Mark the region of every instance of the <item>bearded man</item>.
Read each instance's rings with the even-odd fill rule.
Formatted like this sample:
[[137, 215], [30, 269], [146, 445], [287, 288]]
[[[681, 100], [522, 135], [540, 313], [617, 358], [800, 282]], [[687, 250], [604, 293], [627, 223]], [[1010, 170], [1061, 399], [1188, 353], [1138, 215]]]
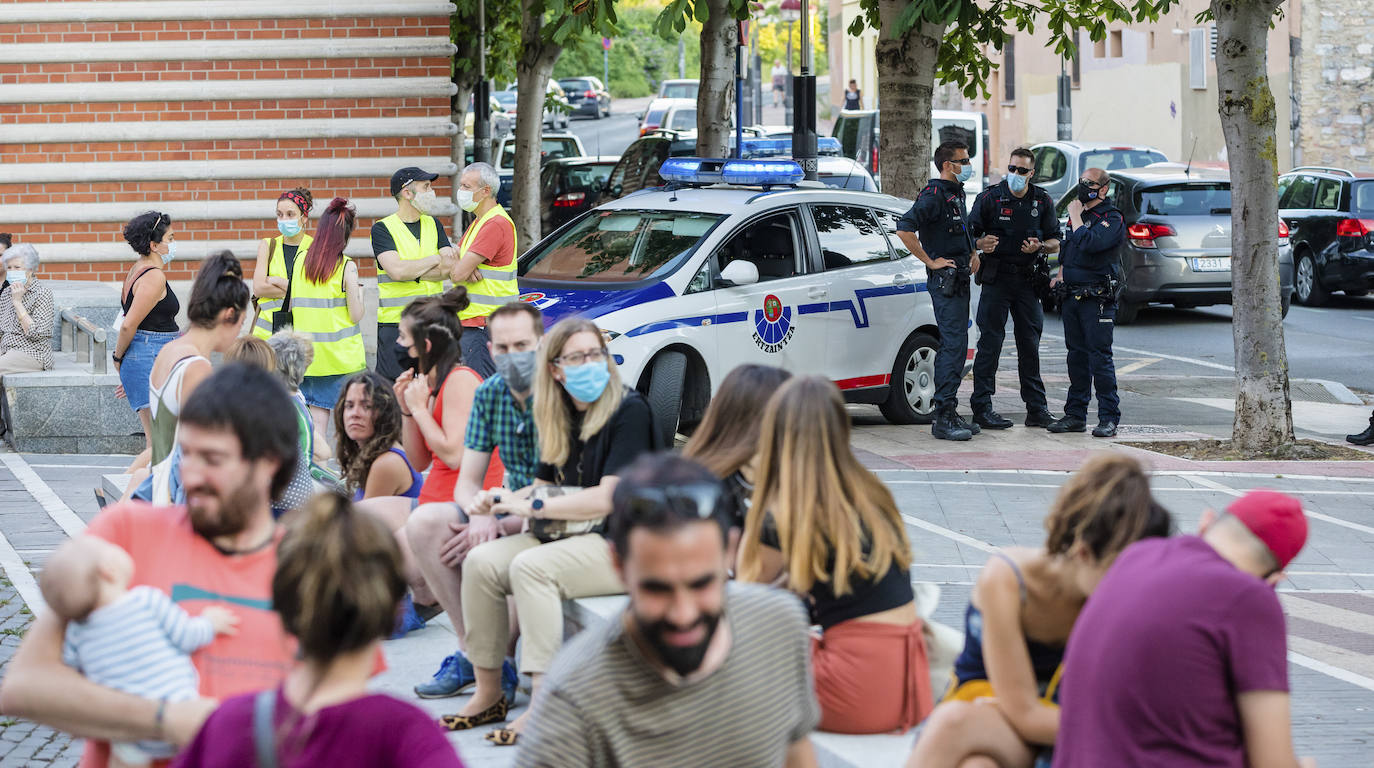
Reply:
[[675, 455], [657, 454], [640, 458], [619, 476], [607, 532], [615, 565], [630, 598], [625, 610], [604, 625], [581, 633], [561, 650], [534, 699], [530, 729], [519, 742], [518, 767], [654, 765], [701, 766], [816, 766], [809, 735], [820, 719], [810, 671], [810, 642], [806, 612], [796, 597], [782, 590], [728, 581], [727, 541], [731, 518], [721, 482], [704, 467]]
[[273, 374], [245, 364], [230, 364], [201, 383], [181, 408], [179, 429], [186, 507], [155, 507], [137, 501], [114, 505], [100, 512], [83, 535], [96, 535], [125, 549], [135, 562], [131, 586], [147, 585], [162, 591], [193, 616], [212, 604], [228, 608], [241, 619], [236, 634], [219, 636], [191, 656], [199, 677], [201, 699], [178, 702], [148, 700], [89, 682], [61, 660], [65, 622], [48, 611], [40, 611], [12, 660], [0, 690], [0, 710], [88, 739], [82, 768], [109, 764], [109, 741], [163, 740], [182, 745], [192, 738], [219, 699], [279, 685], [293, 661], [295, 646], [271, 608], [270, 595], [281, 531], [271, 513], [271, 501], [284, 491], [294, 472], [298, 447], [295, 410], [285, 389]]

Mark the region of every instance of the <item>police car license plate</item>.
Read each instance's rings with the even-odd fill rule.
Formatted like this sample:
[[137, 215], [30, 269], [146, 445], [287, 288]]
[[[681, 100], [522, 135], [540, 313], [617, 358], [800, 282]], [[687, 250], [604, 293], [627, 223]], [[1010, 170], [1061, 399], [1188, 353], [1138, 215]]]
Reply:
[[1207, 272], [1230, 271], [1231, 267], [1231, 258], [1190, 258], [1192, 271], [1197, 272]]

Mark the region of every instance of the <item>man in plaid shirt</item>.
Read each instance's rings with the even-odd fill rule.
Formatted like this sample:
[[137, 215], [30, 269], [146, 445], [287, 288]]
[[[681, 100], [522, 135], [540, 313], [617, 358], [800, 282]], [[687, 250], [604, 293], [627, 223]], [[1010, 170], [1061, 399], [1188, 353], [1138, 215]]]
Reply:
[[[532, 485], [539, 458], [531, 398], [536, 349], [543, 332], [542, 313], [533, 305], [515, 301], [500, 307], [489, 316], [490, 350], [498, 372], [484, 380], [475, 392], [465, 437], [465, 446], [453, 503], [428, 503], [417, 508], [406, 525], [406, 535], [426, 580], [450, 618], [459, 640], [459, 651], [447, 657], [432, 679], [415, 687], [417, 695], [423, 698], [453, 697], [475, 684], [473, 668], [463, 653], [465, 637], [461, 608], [461, 563], [472, 548], [500, 536], [519, 532], [523, 521], [515, 516], [501, 520], [490, 514], [491, 504], [503, 494], [522, 494]], [[502, 489], [480, 490], [494, 451], [498, 451], [506, 471]], [[508, 660], [502, 673], [508, 697], [513, 697], [516, 680], [515, 668]]]

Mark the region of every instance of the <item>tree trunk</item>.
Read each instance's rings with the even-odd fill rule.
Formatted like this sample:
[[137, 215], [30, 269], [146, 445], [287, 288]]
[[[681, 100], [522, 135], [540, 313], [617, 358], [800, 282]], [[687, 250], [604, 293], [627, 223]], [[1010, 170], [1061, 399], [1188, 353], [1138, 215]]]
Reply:
[[697, 103], [698, 157], [728, 157], [731, 131], [731, 117], [734, 105], [734, 53], [737, 25], [730, 13], [730, 0], [706, 0], [709, 14], [702, 26], [700, 41], [700, 87]]
[[1266, 452], [1294, 441], [1278, 269], [1276, 166], [1275, 103], [1267, 76], [1266, 53], [1269, 25], [1278, 4], [1272, 0], [1214, 0], [1211, 7], [1217, 24], [1218, 40], [1216, 60], [1221, 121], [1230, 167], [1232, 191], [1232, 242], [1233, 332], [1236, 372], [1236, 393], [1233, 442], [1245, 452]]
[[541, 238], [539, 214], [539, 140], [544, 131], [544, 101], [553, 67], [564, 47], [544, 39], [543, 3], [538, 0], [520, 0], [520, 58], [514, 63], [517, 85], [515, 132], [515, 169], [514, 188], [511, 192], [511, 218], [515, 220], [515, 231], [521, 254]]
[[878, 100], [887, 116], [881, 120], [880, 152], [882, 192], [907, 200], [912, 200], [928, 181], [931, 158], [931, 108], [937, 56], [944, 30], [937, 25], [919, 22], [900, 38], [892, 33], [899, 16], [911, 0], [879, 0], [880, 28], [875, 53], [878, 82]]

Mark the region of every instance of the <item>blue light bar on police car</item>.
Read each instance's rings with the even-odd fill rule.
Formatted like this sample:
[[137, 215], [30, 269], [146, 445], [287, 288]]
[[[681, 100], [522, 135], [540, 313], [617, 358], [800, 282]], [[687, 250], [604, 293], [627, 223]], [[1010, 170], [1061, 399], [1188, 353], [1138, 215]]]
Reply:
[[801, 181], [804, 175], [800, 166], [792, 160], [774, 159], [743, 160], [739, 159], [716, 159], [681, 157], [665, 160], [659, 168], [659, 174], [666, 182], [684, 184], [704, 184], [723, 183], [752, 186], [793, 185]]
[[[786, 157], [792, 156], [792, 137], [787, 136], [768, 138], [745, 138], [741, 145], [741, 156], [747, 158]], [[817, 155], [840, 155], [842, 151], [842, 146], [839, 140], [833, 137], [817, 137]]]

